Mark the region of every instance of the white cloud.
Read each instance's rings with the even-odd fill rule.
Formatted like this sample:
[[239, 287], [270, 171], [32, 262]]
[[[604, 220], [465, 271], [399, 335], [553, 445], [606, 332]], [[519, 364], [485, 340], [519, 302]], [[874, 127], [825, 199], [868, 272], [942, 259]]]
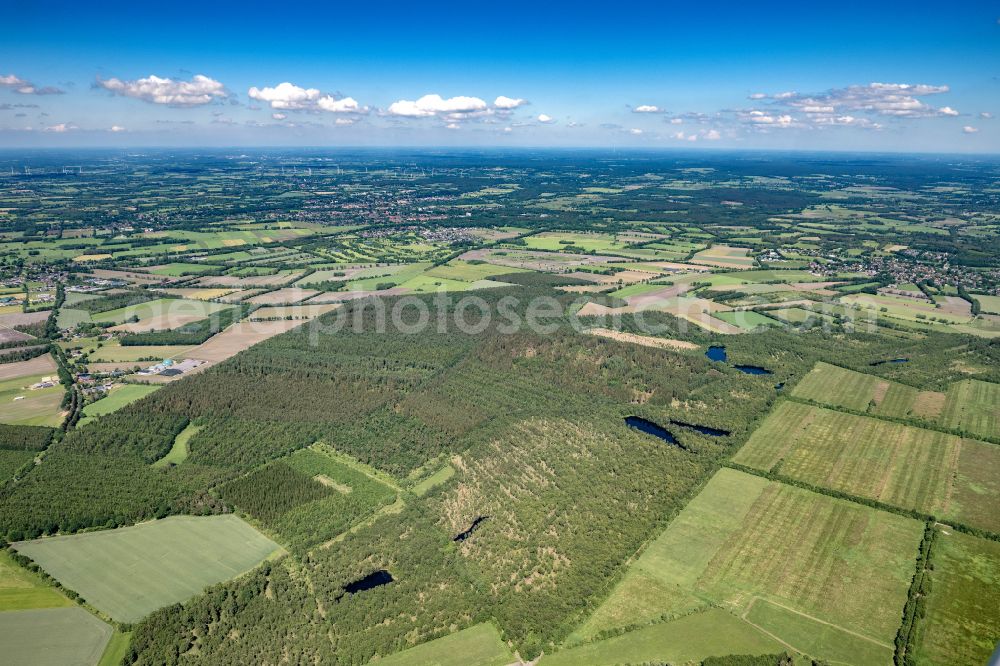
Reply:
[[979, 132], [978, 128], [971, 126], [964, 126], [963, 128], [963, 132], [967, 134], [973, 134]]
[[187, 107], [203, 105], [228, 96], [223, 84], [206, 76], [198, 74], [189, 81], [177, 80], [152, 75], [148, 77], [130, 81], [113, 78], [105, 80], [98, 79], [97, 86], [108, 90], [117, 95], [139, 99], [151, 103], [182, 107]]
[[712, 141], [722, 139], [720, 134], [717, 130], [714, 129], [706, 131], [703, 136], [707, 140], [712, 140]]
[[669, 120], [670, 124], [678, 125], [683, 124], [684, 120], [680, 117], [676, 117]]
[[74, 125], [69, 124], [65, 123], [60, 123], [55, 125], [49, 126], [44, 128], [43, 132], [60, 133], [65, 133], [77, 129]]
[[938, 109], [939, 113], [946, 116], [958, 116], [959, 112], [949, 106], [945, 106]]
[[632, 128], [628, 130], [630, 135], [638, 136], [643, 134], [643, 130], [639, 128]]
[[505, 133], [509, 133], [513, 131], [511, 127], [508, 126], [503, 128], [503, 132]]
[[8, 75], [0, 76], [0, 86], [11, 88], [15, 92], [21, 94], [47, 95], [62, 94], [65, 92], [61, 89], [49, 86], [45, 87], [39, 87], [34, 84], [15, 75], [10, 74]]
[[[276, 86], [263, 88], [251, 87], [248, 91], [248, 96], [252, 99], [269, 104], [271, 108], [281, 111], [324, 111], [334, 113], [364, 113], [368, 111], [367, 107], [362, 108], [354, 98], [350, 97], [337, 98], [332, 95], [322, 93], [318, 88], [304, 88], [288, 82], [282, 82]], [[283, 119], [287, 114], [281, 114]]]
[[765, 93], [761, 93], [759, 92], [757, 93], [753, 93], [748, 96], [749, 99], [754, 100], [766, 99], [769, 96]]
[[519, 98], [512, 98], [501, 95], [496, 98], [493, 105], [495, 108], [503, 110], [511, 110], [519, 107], [528, 104], [527, 100]]
[[660, 113], [661, 109], [655, 105], [640, 105], [633, 108], [633, 112], [638, 113]]
[[277, 112], [271, 114], [272, 119], [277, 120], [284, 120], [287, 118], [287, 114], [283, 113]]
[[357, 120], [353, 118], [346, 118], [340, 117], [342, 118], [338, 118], [334, 121], [336, 125], [346, 126], [347, 125], [353, 125]]
[[982, 112], [978, 115], [983, 119], [991, 119], [995, 116], [990, 112]]
[[118, 125], [114, 125], [108, 130], [114, 133], [117, 133], [126, 131], [126, 128]]
[[273, 109], [294, 110], [307, 108], [319, 99], [321, 91], [314, 88], [303, 88], [288, 82], [283, 82], [274, 87], [259, 88], [255, 86], [248, 90], [249, 98], [268, 103]]
[[774, 126], [784, 128], [793, 126], [795, 121], [792, 116], [787, 114], [775, 115], [759, 110], [752, 110], [742, 116], [743, 120], [753, 125], [759, 125]]
[[448, 129], [455, 130], [460, 129], [461, 126], [459, 124], [452, 122], [453, 123], [448, 123], [445, 127]]
[[27, 85], [28, 82], [12, 74], [8, 75], [0, 76], [0, 85], [11, 87], [17, 87]]
[[360, 113], [365, 111], [353, 97], [346, 97], [338, 99], [328, 95], [319, 99], [316, 104], [319, 109], [333, 113]]
[[550, 116], [546, 114], [542, 113], [537, 116], [537, 121], [544, 124], [549, 124], [554, 122], [554, 119]]
[[429, 94], [423, 96], [415, 101], [405, 100], [396, 101], [389, 106], [388, 111], [390, 115], [415, 118], [435, 116], [442, 113], [459, 114], [465, 114], [487, 110], [487, 105], [485, 101], [476, 97], [458, 96], [446, 99], [436, 94]]

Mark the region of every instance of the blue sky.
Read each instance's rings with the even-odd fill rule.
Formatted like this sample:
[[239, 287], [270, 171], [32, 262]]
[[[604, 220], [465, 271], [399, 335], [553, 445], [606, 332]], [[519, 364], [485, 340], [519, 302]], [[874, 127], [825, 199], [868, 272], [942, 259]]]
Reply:
[[177, 3], [155, 8], [140, 3], [16, 1], [5, 3], [3, 39], [0, 43], [0, 146], [410, 145], [675, 147], [1000, 152], [1000, 7], [994, 2], [709, 3], [621, 2], [588, 7], [582, 3], [323, 3]]

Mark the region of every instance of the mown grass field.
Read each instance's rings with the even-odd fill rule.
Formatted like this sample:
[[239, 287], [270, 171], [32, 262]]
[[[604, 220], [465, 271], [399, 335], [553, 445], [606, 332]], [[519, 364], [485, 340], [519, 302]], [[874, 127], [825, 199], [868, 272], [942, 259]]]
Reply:
[[947, 393], [947, 398], [941, 417], [941, 423], [947, 427], [959, 429], [970, 434], [992, 437], [1000, 437], [1000, 384], [971, 379], [951, 384]]
[[150, 318], [177, 314], [190, 315], [194, 314], [206, 317], [210, 314], [231, 306], [225, 304], [206, 301], [183, 299], [158, 299], [134, 305], [91, 315], [94, 322], [106, 322], [121, 323], [134, 318], [141, 320]]
[[932, 391], [922, 391], [913, 387], [867, 374], [820, 362], [802, 379], [792, 392], [793, 396], [828, 405], [897, 418], [915, 418], [933, 421], [939, 416], [945, 405], [945, 394]]
[[425, 274], [430, 277], [451, 279], [469, 282], [488, 279], [498, 275], [521, 272], [527, 272], [522, 269], [514, 268], [487, 263], [472, 263], [460, 260], [455, 260], [444, 265], [435, 267], [429, 270]]
[[382, 666], [465, 666], [472, 663], [478, 666], [504, 666], [517, 662], [510, 649], [502, 640], [495, 626], [490, 623], [482, 623], [380, 659], [376, 663]]
[[668, 622], [658, 623], [603, 640], [577, 646], [542, 657], [538, 666], [599, 666], [624, 663], [697, 663], [708, 657], [735, 654], [752, 655], [775, 654], [786, 651], [786, 647], [736, 615], [718, 608], [710, 608]]
[[29, 557], [64, 586], [77, 592], [90, 604], [118, 621], [134, 622], [159, 607], [185, 600], [202, 591], [206, 586], [232, 578], [254, 567], [280, 549], [278, 545], [234, 515], [204, 517], [180, 516], [118, 529], [45, 538], [14, 544], [15, 550]]
[[2, 661], [7, 664], [38, 666], [89, 666], [98, 663], [112, 634], [111, 627], [80, 607], [49, 608], [0, 613], [0, 643], [3, 647]]
[[933, 588], [928, 598], [926, 615], [920, 634], [916, 656], [918, 663], [939, 666], [958, 664], [985, 664], [995, 648], [1000, 631], [1000, 543], [944, 529], [939, 531], [932, 557], [934, 568], [932, 575]]
[[745, 330], [751, 330], [761, 326], [781, 326], [782, 324], [775, 319], [753, 311], [746, 310], [744, 311], [716, 312], [714, 316], [719, 319], [726, 322], [737, 326]]
[[158, 390], [161, 386], [154, 385], [122, 384], [111, 390], [106, 397], [88, 405], [83, 410], [81, 423], [88, 422], [94, 418], [114, 412]]
[[[602, 631], [655, 621], [665, 615], [682, 613], [716, 603], [766, 630], [802, 652], [817, 650], [810, 656], [827, 658], [828, 644], [837, 644], [837, 655], [850, 654], [857, 664], [876, 653], [883, 662], [891, 660], [892, 646], [909, 585], [923, 524], [917, 521], [723, 468], [655, 541], [649, 545], [610, 596], [570, 639], [589, 640]], [[798, 645], [792, 639], [818, 632], [833, 632], [828, 641]], [[780, 608], [778, 612], [753, 611], [761, 601]]]
[[35, 389], [26, 388], [54, 374], [54, 369], [51, 373], [20, 376], [0, 381], [0, 423], [26, 425], [58, 426], [62, 420], [60, 406], [64, 393], [64, 388], [57, 384], [49, 388]]
[[785, 400], [779, 404], [734, 457], [735, 462], [766, 471], [772, 471], [819, 486], [877, 500], [891, 505], [952, 519], [988, 530], [1000, 531], [1000, 469], [1000, 449], [997, 445], [869, 417], [860, 416]]
[[22, 567], [12, 560], [8, 552], [4, 549], [0, 554], [0, 612], [42, 608], [72, 606], [72, 602], [53, 586], [47, 583], [38, 575]]

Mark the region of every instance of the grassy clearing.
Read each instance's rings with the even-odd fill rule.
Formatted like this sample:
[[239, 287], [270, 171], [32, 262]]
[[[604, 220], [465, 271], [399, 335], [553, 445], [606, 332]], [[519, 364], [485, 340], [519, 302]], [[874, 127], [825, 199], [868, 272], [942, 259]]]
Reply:
[[436, 278], [442, 278], [470, 282], [492, 278], [497, 275], [521, 272], [527, 272], [522, 269], [508, 267], [485, 263], [475, 264], [460, 260], [455, 260], [445, 265], [439, 266], [427, 271], [425, 275]]
[[202, 426], [191, 423], [182, 431], [178, 434], [173, 443], [171, 448], [165, 456], [153, 464], [154, 467], [165, 467], [180, 464], [187, 458], [189, 452], [188, 447], [189, 440], [202, 429]]
[[1000, 629], [1000, 543], [942, 529], [935, 543], [932, 559], [934, 569], [932, 574], [933, 588], [928, 598], [926, 614], [917, 647], [917, 662], [921, 664], [945, 665], [958, 664], [985, 664], [995, 648]]
[[117, 386], [104, 398], [88, 405], [82, 411], [85, 422], [97, 417], [112, 413], [158, 390], [161, 386], [151, 385], [123, 384]]
[[0, 613], [0, 645], [5, 663], [26, 666], [63, 666], [76, 665], [83, 666], [98, 663], [112, 634], [111, 627], [80, 607], [65, 608], [50, 608]]
[[285, 539], [291, 547], [304, 549], [337, 536], [396, 498], [396, 490], [366, 472], [328, 455], [323, 447], [316, 447], [298, 451], [232, 482], [220, 489], [222, 497], [262, 523]]
[[183, 601], [202, 591], [206, 586], [235, 577], [252, 568], [279, 550], [278, 545], [234, 515], [204, 517], [179, 516], [119, 529], [45, 538], [14, 544], [15, 550], [29, 557], [66, 587], [77, 592], [90, 604], [118, 621], [133, 622], [161, 606]]
[[517, 661], [510, 649], [502, 640], [495, 626], [490, 623], [481, 623], [457, 632], [380, 659], [375, 662], [381, 666], [463, 666], [474, 663], [478, 666], [504, 666]]
[[828, 657], [821, 649], [792, 642], [806, 620], [836, 634], [838, 643], [859, 654], [874, 647], [885, 662], [891, 660], [892, 645], [912, 574], [913, 559], [922, 534], [921, 522], [723, 468], [643, 553], [608, 599], [572, 638], [591, 639], [600, 631], [648, 622], [715, 603], [744, 618], [763, 600], [804, 618], [789, 629], [773, 612], [769, 619], [756, 615], [759, 625], [797, 650], [816, 649], [815, 657]]
[[819, 486], [930, 514], [952, 518], [974, 526], [997, 531], [1000, 525], [1000, 446], [888, 421], [787, 401], [779, 404], [736, 455], [734, 461], [763, 471], [772, 471]]
[[761, 326], [782, 326], [781, 322], [757, 312], [748, 310], [742, 311], [718, 312], [713, 315], [721, 320], [745, 330], [751, 330]]
[[[89, 355], [90, 362], [119, 362], [134, 363], [141, 366], [169, 358], [176, 358], [196, 347], [182, 345], [130, 346], [122, 346], [115, 341], [104, 343], [100, 348], [96, 348]], [[142, 359], [155, 359], [148, 362]]]
[[424, 495], [430, 490], [444, 483], [455, 475], [456, 471], [450, 464], [446, 465], [420, 482], [413, 486], [412, 492], [419, 497]]
[[718, 608], [711, 608], [672, 621], [650, 625], [612, 638], [585, 644], [544, 656], [539, 662], [540, 666], [595, 666], [623, 663], [697, 663], [708, 657], [735, 654], [750, 654], [755, 655], [781, 653], [788, 648], [733, 614]]
[[0, 552], [0, 611], [12, 611], [29, 609], [71, 606], [72, 602], [54, 587], [39, 576], [15, 563], [7, 551]]
[[201, 317], [206, 317], [213, 313], [231, 306], [224, 304], [205, 301], [186, 299], [157, 299], [130, 306], [92, 315], [93, 322], [111, 322], [119, 324], [134, 318], [141, 320], [145, 319], [175, 315], [197, 315]]

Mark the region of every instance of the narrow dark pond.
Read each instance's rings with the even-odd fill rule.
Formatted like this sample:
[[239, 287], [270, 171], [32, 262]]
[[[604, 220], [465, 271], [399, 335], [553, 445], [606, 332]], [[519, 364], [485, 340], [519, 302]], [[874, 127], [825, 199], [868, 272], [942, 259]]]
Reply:
[[721, 346], [710, 346], [706, 352], [706, 355], [710, 360], [723, 363], [727, 362], [727, 353], [725, 347]]
[[669, 431], [657, 424], [640, 417], [634, 416], [627, 416], [625, 420], [626, 425], [642, 432], [661, 439], [684, 450], [689, 450], [680, 442]]
[[676, 420], [671, 420], [672, 424], [694, 430], [704, 435], [715, 437], [729, 436], [731, 433], [727, 430], [714, 428], [696, 424], [692, 424]]
[[770, 370], [762, 367], [750, 365], [735, 365], [734, 367], [738, 370], [744, 373], [754, 375], [769, 375], [773, 373]]
[[784, 382], [781, 382], [774, 386], [775, 390], [781, 391], [784, 387]]
[[453, 537], [453, 541], [460, 542], [468, 538], [479, 525], [484, 521], [490, 518], [490, 516], [478, 516], [472, 523], [468, 529]]
[[382, 570], [378, 570], [364, 577], [345, 586], [344, 591], [349, 594], [353, 594], [368, 590], [391, 583], [394, 579], [388, 571]]
[[[724, 346], [710, 346], [705, 354], [711, 361], [718, 362], [728, 363], [728, 355]], [[773, 373], [769, 370], [762, 367], [750, 365], [733, 365], [736, 369], [747, 374], [756, 375], [769, 375]]]
[[906, 358], [897, 358], [895, 359], [889, 359], [876, 361], [869, 364], [871, 366], [877, 366], [888, 363], [905, 363], [910, 360]]

